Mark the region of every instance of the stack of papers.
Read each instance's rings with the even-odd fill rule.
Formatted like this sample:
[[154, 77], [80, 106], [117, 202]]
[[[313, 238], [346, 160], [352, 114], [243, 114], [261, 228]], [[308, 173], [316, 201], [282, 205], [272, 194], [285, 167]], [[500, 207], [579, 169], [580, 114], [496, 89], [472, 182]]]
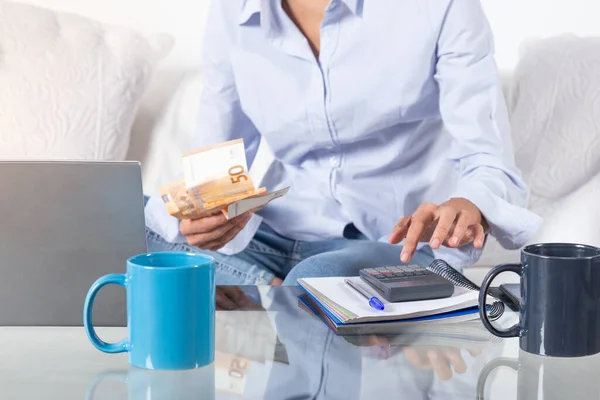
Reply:
[[[298, 279], [298, 283], [306, 293], [298, 299], [301, 307], [323, 320], [331, 329], [340, 334], [355, 334], [382, 333], [387, 330], [391, 331], [399, 327], [417, 323], [422, 324], [457, 322], [478, 319], [478, 292], [456, 286], [452, 297], [431, 300], [391, 303], [380, 297], [385, 309], [381, 311], [371, 308], [367, 300], [347, 285], [344, 281], [348, 278], [334, 277]], [[375, 296], [374, 290], [359, 277], [354, 277], [349, 279]]]
[[443, 322], [432, 324], [413, 324], [393, 323], [371, 324], [374, 328], [381, 325], [385, 327], [394, 326], [393, 330], [384, 331], [380, 329], [373, 332], [364, 334], [340, 333], [348, 343], [358, 346], [364, 346], [369, 347], [373, 346], [372, 335], [374, 335], [379, 339], [384, 339], [388, 345], [398, 347], [446, 347], [470, 349], [485, 349], [502, 343], [502, 339], [491, 334], [478, 319], [459, 323]]

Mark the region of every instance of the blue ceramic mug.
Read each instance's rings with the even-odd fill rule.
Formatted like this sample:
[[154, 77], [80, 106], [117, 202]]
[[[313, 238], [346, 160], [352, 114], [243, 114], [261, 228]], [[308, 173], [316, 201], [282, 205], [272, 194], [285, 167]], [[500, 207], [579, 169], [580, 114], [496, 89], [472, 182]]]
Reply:
[[[127, 274], [112, 274], [101, 277], [91, 287], [86, 298], [83, 313], [84, 326], [89, 339], [96, 348], [107, 353], [129, 352], [129, 364], [141, 368], [159, 370], [181, 370], [201, 367], [212, 363], [214, 359], [215, 295], [215, 263], [212, 257], [198, 254], [171, 252], [162, 252], [139, 255], [127, 260]], [[98, 337], [92, 323], [92, 311], [94, 299], [101, 288], [109, 284], [119, 284], [127, 289], [127, 321], [129, 337], [116, 343], [106, 343]]]

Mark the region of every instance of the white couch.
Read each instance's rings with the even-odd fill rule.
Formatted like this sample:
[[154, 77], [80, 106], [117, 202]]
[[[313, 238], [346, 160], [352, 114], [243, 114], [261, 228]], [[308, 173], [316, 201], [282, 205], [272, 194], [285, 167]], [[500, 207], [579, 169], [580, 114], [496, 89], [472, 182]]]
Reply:
[[[561, 37], [524, 46], [522, 50], [522, 58], [515, 70], [503, 73], [505, 90], [513, 125], [514, 143], [517, 160], [532, 191], [530, 208], [545, 218], [544, 227], [532, 241], [565, 241], [586, 243], [600, 246], [600, 156], [600, 101], [596, 95], [600, 86], [600, 40], [571, 37]], [[192, 148], [199, 94], [202, 86], [202, 78], [195, 68], [195, 59], [178, 64], [168, 57], [161, 61], [166, 54], [200, 54], [200, 33], [190, 41], [187, 30], [173, 48], [165, 36], [155, 37], [148, 42], [144, 60], [136, 59], [134, 67], [140, 78], [134, 91], [139, 98], [131, 111], [132, 121], [121, 121], [121, 126], [131, 126], [131, 138], [126, 131], [119, 134], [128, 136], [125, 158], [142, 161], [145, 192], [152, 193], [162, 184], [178, 176], [181, 171], [180, 154]], [[479, 265], [489, 265], [516, 259], [519, 252], [506, 252], [492, 240], [488, 245]], [[68, 9], [86, 14], [78, 5], [92, 1], [71, 2], [59, 0], [25, 0], [42, 5]], [[252, 173], [258, 177], [264, 172], [270, 158], [268, 150], [262, 147]], [[0, 83], [5, 72], [9, 53], [0, 58]], [[0, 109], [0, 145], [7, 132], [2, 132], [2, 112]], [[205, 15], [205, 5], [200, 5], [198, 21]], [[0, 13], [0, 26], [7, 23]], [[4, 41], [0, 34], [0, 47]], [[152, 80], [146, 85], [145, 78]]]

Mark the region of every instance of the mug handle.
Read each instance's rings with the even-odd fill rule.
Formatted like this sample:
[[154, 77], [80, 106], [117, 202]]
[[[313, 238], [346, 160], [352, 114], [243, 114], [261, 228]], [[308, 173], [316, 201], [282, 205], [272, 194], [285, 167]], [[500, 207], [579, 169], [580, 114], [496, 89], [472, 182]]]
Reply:
[[521, 276], [522, 274], [522, 265], [518, 264], [504, 264], [492, 268], [485, 277], [480, 289], [478, 302], [479, 304], [479, 312], [480, 318], [484, 326], [494, 335], [501, 338], [519, 337], [520, 333], [520, 328], [517, 323], [507, 330], [499, 330], [492, 326], [487, 314], [486, 299], [490, 285], [495, 277], [501, 273], [506, 271], [513, 272]]
[[488, 376], [492, 371], [501, 366], [505, 366], [517, 371], [519, 367], [517, 359], [509, 358], [499, 358], [492, 361], [485, 365], [480, 374], [477, 383], [477, 400], [484, 400], [484, 391]]
[[126, 288], [127, 284], [126, 278], [124, 274], [108, 274], [96, 280], [87, 293], [83, 310], [83, 317], [84, 327], [89, 340], [98, 350], [108, 353], [119, 353], [128, 351], [129, 347], [129, 341], [127, 338], [115, 343], [106, 343], [99, 338], [92, 323], [92, 311], [95, 298], [101, 288], [109, 284], [115, 284], [120, 285]]

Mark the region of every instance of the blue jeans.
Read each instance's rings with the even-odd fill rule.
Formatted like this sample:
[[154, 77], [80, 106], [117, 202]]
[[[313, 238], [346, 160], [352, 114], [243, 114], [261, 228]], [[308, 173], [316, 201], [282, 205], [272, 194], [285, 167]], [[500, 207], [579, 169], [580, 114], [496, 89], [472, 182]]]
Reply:
[[[263, 223], [248, 246], [243, 252], [230, 256], [216, 252], [201, 250], [195, 247], [180, 243], [174, 244], [166, 241], [151, 229], [146, 229], [148, 252], [171, 251], [195, 252], [210, 255], [216, 259], [216, 285], [268, 285], [275, 276], [284, 280], [284, 284], [295, 285], [298, 278], [333, 276], [357, 276], [359, 269], [379, 266], [400, 265], [400, 246], [369, 240], [357, 231], [350, 230], [349, 238], [309, 242], [293, 240], [280, 235]], [[433, 255], [430, 251], [422, 250], [414, 254], [411, 264], [428, 265], [433, 261]]]

